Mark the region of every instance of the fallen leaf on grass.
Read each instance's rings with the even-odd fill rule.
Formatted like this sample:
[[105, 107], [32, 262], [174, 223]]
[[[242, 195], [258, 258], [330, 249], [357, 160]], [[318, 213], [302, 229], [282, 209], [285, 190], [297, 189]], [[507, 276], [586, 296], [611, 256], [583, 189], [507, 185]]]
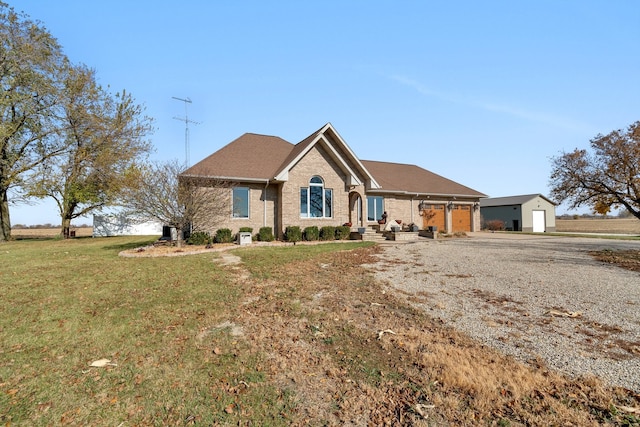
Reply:
[[415, 409], [416, 412], [425, 419], [428, 419], [428, 414], [423, 410], [434, 409], [435, 405], [416, 404]]
[[100, 367], [113, 366], [117, 366], [117, 364], [116, 363], [112, 363], [110, 359], [100, 359], [93, 362], [88, 366], [93, 367]]
[[387, 333], [395, 335], [396, 333], [393, 331], [389, 329], [385, 330], [383, 330], [378, 332], [378, 339], [381, 339], [384, 334]]
[[621, 406], [617, 406], [617, 410], [618, 409], [624, 412], [632, 414], [640, 414], [640, 407], [633, 407]]

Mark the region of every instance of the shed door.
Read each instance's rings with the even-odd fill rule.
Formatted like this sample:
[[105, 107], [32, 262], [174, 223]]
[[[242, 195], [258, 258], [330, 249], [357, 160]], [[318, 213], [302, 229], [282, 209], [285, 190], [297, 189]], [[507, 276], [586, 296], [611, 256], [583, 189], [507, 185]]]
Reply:
[[532, 231], [535, 232], [545, 232], [545, 211], [543, 210], [534, 210], [532, 211], [533, 217], [533, 224]]
[[467, 232], [471, 231], [471, 206], [467, 205], [455, 205], [452, 214], [452, 232]]

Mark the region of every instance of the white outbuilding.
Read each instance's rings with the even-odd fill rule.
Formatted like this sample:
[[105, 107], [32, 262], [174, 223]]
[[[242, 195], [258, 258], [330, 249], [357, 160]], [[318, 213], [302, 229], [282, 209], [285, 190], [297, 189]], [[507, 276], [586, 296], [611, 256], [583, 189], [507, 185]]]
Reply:
[[113, 214], [107, 215], [94, 215], [93, 220], [93, 237], [123, 236], [136, 235], [163, 235], [163, 227], [161, 223], [157, 221], [153, 221], [135, 220], [124, 215]]
[[492, 220], [499, 220], [503, 222], [507, 230], [530, 232], [554, 232], [556, 228], [555, 220], [556, 214], [555, 210], [556, 204], [546, 197], [541, 194], [524, 195], [481, 199], [480, 204], [480, 211], [483, 223]]

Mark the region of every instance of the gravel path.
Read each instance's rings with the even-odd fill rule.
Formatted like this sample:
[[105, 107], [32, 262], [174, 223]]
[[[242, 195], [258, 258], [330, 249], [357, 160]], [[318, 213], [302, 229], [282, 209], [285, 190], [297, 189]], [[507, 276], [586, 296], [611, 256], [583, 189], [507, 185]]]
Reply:
[[386, 245], [380, 261], [373, 267], [377, 276], [432, 316], [488, 345], [492, 346], [523, 361], [542, 360], [549, 366], [572, 376], [596, 375], [608, 383], [640, 392], [640, 274], [596, 261], [586, 252], [591, 250], [614, 249], [640, 249], [640, 242], [597, 239], [488, 233], [471, 233], [471, 238], [430, 240], [401, 244]]

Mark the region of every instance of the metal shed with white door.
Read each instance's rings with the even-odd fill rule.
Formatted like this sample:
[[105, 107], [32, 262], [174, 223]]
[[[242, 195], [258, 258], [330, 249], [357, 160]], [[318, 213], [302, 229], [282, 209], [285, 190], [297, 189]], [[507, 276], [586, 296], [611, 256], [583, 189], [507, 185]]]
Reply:
[[556, 230], [555, 219], [556, 214], [555, 211], [556, 204], [541, 194], [531, 194], [527, 195], [480, 199], [480, 209], [482, 221], [499, 220], [503, 221], [507, 230], [530, 232], [553, 232]]

